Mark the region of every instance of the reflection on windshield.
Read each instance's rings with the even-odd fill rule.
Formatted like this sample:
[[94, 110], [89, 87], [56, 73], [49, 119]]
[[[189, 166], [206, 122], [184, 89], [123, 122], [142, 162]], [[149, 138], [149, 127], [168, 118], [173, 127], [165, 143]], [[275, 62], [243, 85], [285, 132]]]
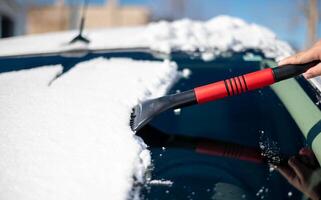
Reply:
[[[279, 154], [290, 155], [295, 154], [303, 145], [303, 140], [300, 131], [282, 103], [270, 88], [265, 88], [260, 90], [207, 104], [194, 106], [177, 110], [168, 111], [155, 118], [149, 125], [165, 133], [177, 136], [188, 136], [192, 138], [200, 137], [234, 143], [254, 148], [262, 148], [263, 154], [275, 161], [280, 160]], [[153, 163], [152, 179], [159, 180], [169, 180], [174, 183], [170, 186], [148, 185], [143, 193], [145, 199], [265, 199], [297, 197], [302, 195], [295, 190], [268, 165], [264, 164], [258, 164], [222, 156], [201, 155], [185, 148], [175, 147], [163, 149], [159, 147], [151, 147]], [[230, 58], [220, 58], [210, 62], [204, 62], [200, 60], [179, 57], [175, 59], [181, 70], [189, 69], [188, 78], [184, 76], [173, 87], [169, 93], [175, 93], [179, 91], [184, 91], [205, 84], [260, 69], [260, 61], [244, 61], [241, 56], [234, 56]]]

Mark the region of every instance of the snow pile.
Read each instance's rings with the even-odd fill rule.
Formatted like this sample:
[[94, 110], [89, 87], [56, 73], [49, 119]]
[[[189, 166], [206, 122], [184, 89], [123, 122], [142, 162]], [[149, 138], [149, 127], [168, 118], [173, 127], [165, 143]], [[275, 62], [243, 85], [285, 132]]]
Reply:
[[266, 28], [255, 24], [250, 24], [240, 19], [227, 16], [219, 16], [205, 22], [195, 21], [186, 19], [172, 22], [172, 23], [164, 21], [155, 23], [149, 25], [145, 33], [146, 36], [152, 49], [169, 53], [174, 50], [179, 50], [189, 52], [199, 51], [201, 53], [203, 60], [210, 60], [223, 52], [230, 51], [238, 52], [250, 49], [261, 50], [266, 57], [278, 59], [288, 56], [294, 52], [287, 43], [278, 39], [275, 34]]
[[169, 62], [151, 62], [135, 61], [127, 59], [108, 59], [100, 58], [86, 62], [80, 63], [68, 72], [57, 79], [54, 78], [62, 72], [62, 66], [50, 66], [21, 71], [0, 74], [0, 119], [0, 199], [13, 200], [69, 200], [73, 199], [82, 200], [104, 200], [108, 199], [122, 200], [127, 199], [135, 179], [142, 180], [144, 171], [149, 162], [149, 155], [143, 143], [135, 137], [129, 126], [129, 118], [132, 106], [136, 104], [138, 100], [164, 94], [177, 75], [176, 65]]

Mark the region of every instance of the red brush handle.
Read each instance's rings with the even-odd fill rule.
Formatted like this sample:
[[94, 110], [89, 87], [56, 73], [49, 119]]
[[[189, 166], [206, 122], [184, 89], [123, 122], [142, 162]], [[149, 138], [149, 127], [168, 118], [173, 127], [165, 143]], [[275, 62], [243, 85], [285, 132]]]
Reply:
[[198, 144], [196, 148], [196, 152], [209, 155], [217, 156], [228, 157], [240, 160], [248, 161], [256, 163], [262, 163], [266, 162], [264, 157], [261, 154], [260, 150], [254, 148], [242, 146], [240, 145], [227, 143], [217, 142], [207, 141], [203, 141], [199, 143]]
[[240, 94], [244, 92], [268, 86], [276, 82], [275, 79], [273, 70], [270, 68], [265, 69], [240, 76], [228, 79], [203, 86], [195, 88], [194, 90], [198, 104], [203, 103], [223, 98], [228, 96], [232, 96]]

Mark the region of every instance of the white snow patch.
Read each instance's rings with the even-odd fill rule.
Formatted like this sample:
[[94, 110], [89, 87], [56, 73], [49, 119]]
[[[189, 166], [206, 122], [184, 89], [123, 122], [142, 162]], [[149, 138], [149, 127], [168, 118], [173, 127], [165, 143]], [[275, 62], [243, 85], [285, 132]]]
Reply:
[[104, 200], [108, 199], [123, 200], [127, 198], [132, 188], [134, 175], [139, 181], [143, 180], [144, 173], [151, 160], [145, 145], [139, 140], [134, 135], [129, 126], [129, 120], [131, 109], [139, 100], [164, 94], [177, 75], [176, 67], [174, 63], [167, 62], [135, 61], [127, 59], [108, 59], [99, 58], [89, 61], [80, 63], [68, 72], [48, 85], [51, 80], [62, 71], [61, 66], [42, 67], [27, 70], [0, 74], [0, 119], [0, 199], [13, 200], [68, 200], [72, 199], [83, 200]]
[[68, 42], [76, 35], [76, 31], [57, 33], [53, 33], [12, 38], [0, 40], [0, 56], [25, 54], [46, 53], [57, 53], [64, 51], [78, 49], [88, 49], [92, 50], [109, 49], [147, 48], [165, 53], [169, 53], [175, 50], [179, 50], [189, 52], [200, 52], [201, 57], [207, 61], [214, 59], [216, 56], [228, 51], [243, 51], [249, 49], [261, 50], [266, 57], [278, 60], [293, 53], [293, 51], [287, 43], [278, 39], [274, 33], [265, 27], [252, 23], [248, 23], [238, 18], [227, 16], [219, 16], [207, 21], [196, 21], [185, 19], [172, 22], [163, 21], [139, 27], [108, 29], [86, 30], [86, 36], [90, 39], [91, 43], [87, 45], [83, 44], [78, 44], [68, 45]]
[[175, 115], [180, 115], [181, 113], [181, 109], [179, 108], [175, 109], [173, 110], [175, 111], [173, 111]]
[[275, 34], [266, 28], [255, 24], [247, 23], [240, 19], [228, 16], [219, 16], [205, 22], [195, 21], [187, 19], [171, 22], [161, 21], [163, 22], [153, 23], [149, 25], [145, 34], [148, 39], [152, 49], [169, 53], [173, 50], [180, 50], [190, 52], [200, 51], [203, 60], [211, 60], [215, 58], [215, 56], [227, 51], [239, 52], [249, 49], [261, 50], [267, 58], [274, 58], [278, 60], [293, 53], [293, 51], [288, 44], [278, 39]]
[[148, 183], [151, 185], [156, 185], [161, 186], [159, 185], [165, 186], [169, 186], [169, 187], [173, 185], [173, 182], [169, 180], [152, 180]]
[[192, 71], [190, 69], [186, 68], [184, 68], [181, 72], [181, 76], [186, 79], [189, 79], [192, 73]]

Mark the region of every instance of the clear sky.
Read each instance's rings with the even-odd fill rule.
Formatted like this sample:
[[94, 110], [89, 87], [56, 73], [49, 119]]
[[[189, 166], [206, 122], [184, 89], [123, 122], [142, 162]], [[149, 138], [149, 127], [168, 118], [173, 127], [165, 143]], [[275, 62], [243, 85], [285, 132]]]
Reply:
[[[260, 24], [267, 27], [273, 31], [282, 39], [286, 40], [296, 47], [303, 48], [305, 43], [305, 37], [306, 31], [302, 8], [301, 8], [304, 0], [186, 0], [187, 4], [186, 11], [182, 16], [194, 19], [206, 20], [221, 14], [226, 14], [244, 19], [249, 22]], [[150, 7], [156, 17], [166, 17], [172, 15], [174, 15], [170, 5], [170, 1], [176, 1], [174, 0], [120, 0], [121, 4], [126, 5], [144, 5]], [[101, 4], [107, 1], [105, 0], [88, 0], [93, 4]], [[54, 0], [35, 0], [41, 3], [52, 3]], [[81, 2], [81, 0], [68, 0], [66, 1]]]

